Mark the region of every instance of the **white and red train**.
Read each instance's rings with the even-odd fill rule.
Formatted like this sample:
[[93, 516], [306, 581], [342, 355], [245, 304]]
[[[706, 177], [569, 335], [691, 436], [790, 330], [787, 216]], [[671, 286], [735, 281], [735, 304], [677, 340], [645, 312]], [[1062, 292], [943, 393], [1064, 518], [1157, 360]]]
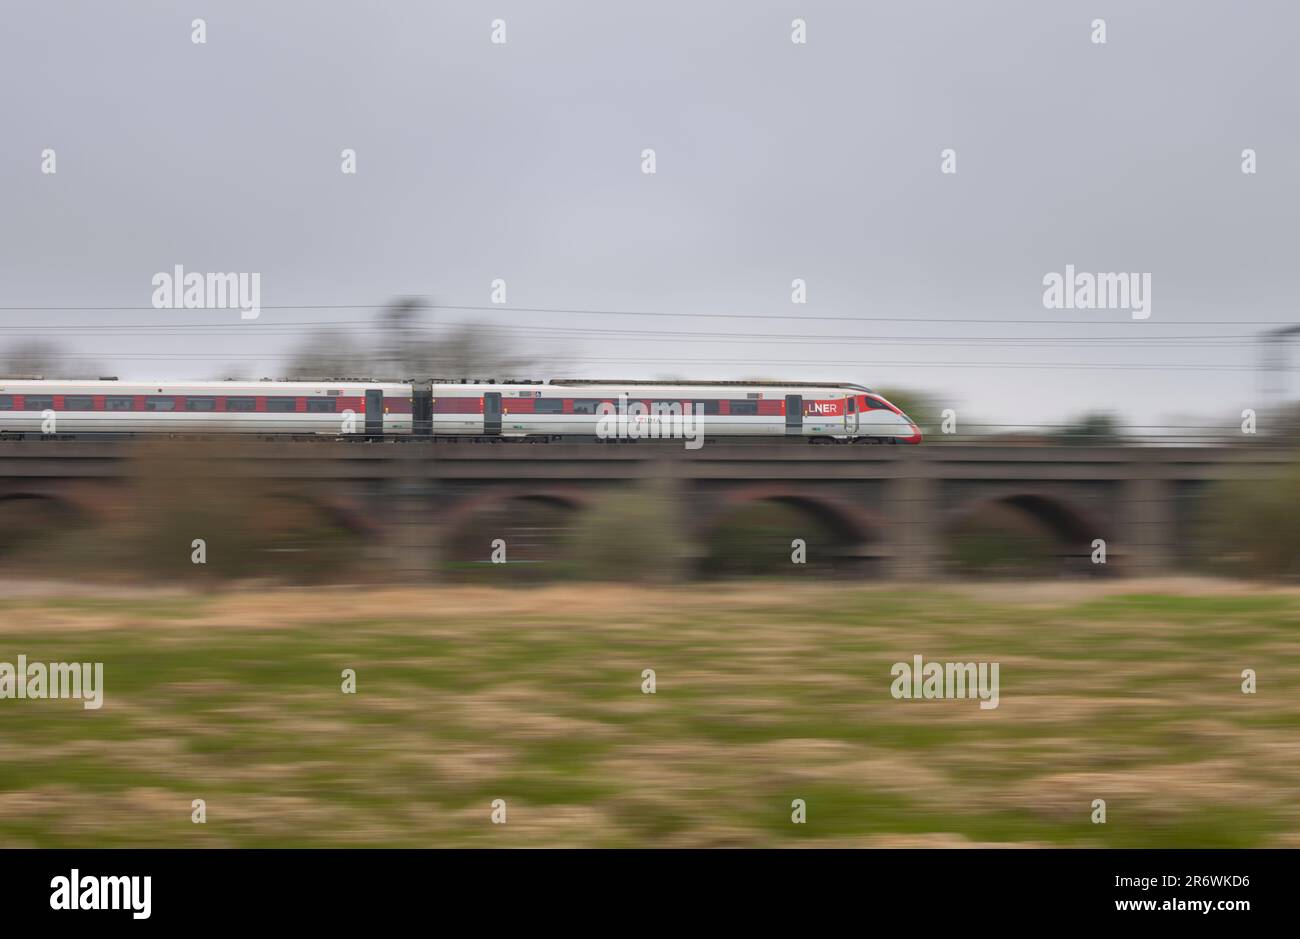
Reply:
[[0, 379], [0, 433], [8, 435], [187, 434], [226, 432], [284, 435], [361, 435], [366, 437], [559, 440], [601, 437], [601, 416], [626, 413], [636, 437], [671, 436], [688, 404], [704, 437], [802, 437], [814, 442], [919, 444], [921, 433], [912, 420], [883, 397], [857, 384], [803, 382], [686, 382], [555, 380], [548, 382], [462, 382], [282, 381], [152, 382]]

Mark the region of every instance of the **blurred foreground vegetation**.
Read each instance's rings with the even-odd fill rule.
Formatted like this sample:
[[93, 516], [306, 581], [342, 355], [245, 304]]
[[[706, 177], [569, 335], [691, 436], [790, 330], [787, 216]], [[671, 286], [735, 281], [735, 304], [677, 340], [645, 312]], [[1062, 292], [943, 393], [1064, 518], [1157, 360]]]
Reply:
[[[1094, 846], [1300, 846], [1300, 630], [1300, 591], [1206, 582], [1148, 584], [1023, 584], [925, 590], [754, 583], [674, 588], [573, 585], [532, 589], [295, 589], [216, 593], [9, 589], [0, 604], [0, 661], [103, 661], [104, 706], [92, 712], [75, 701], [0, 700], [0, 842], [8, 846], [720, 846], [1024, 844]], [[905, 701], [890, 697], [891, 665], [920, 653], [928, 661], [999, 661], [1000, 707], [981, 711], [976, 700]], [[1258, 694], [1241, 693], [1243, 668], [1258, 669]], [[356, 669], [356, 695], [340, 693], [341, 670]], [[507, 824], [490, 824], [491, 802], [506, 800]], [[1090, 823], [1094, 799], [1107, 800], [1107, 824]], [[806, 800], [807, 824], [790, 823], [793, 799]], [[207, 823], [191, 823], [193, 799], [206, 800]], [[643, 670], [656, 670], [656, 694], [642, 694]]]
[[1295, 465], [1277, 478], [1233, 481], [1215, 486], [1204, 505], [1204, 562], [1217, 570], [1238, 576], [1294, 579], [1300, 576], [1300, 465]]

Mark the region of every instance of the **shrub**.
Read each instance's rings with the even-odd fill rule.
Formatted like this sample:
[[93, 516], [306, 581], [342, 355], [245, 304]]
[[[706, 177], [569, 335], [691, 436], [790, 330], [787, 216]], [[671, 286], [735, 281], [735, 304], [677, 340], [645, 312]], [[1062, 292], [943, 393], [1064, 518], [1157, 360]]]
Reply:
[[668, 582], [685, 575], [689, 552], [684, 530], [678, 519], [679, 506], [662, 481], [652, 481], [603, 493], [580, 514], [569, 537], [569, 565], [575, 577], [582, 579], [660, 582]]
[[1276, 578], [1300, 576], [1300, 465], [1296, 465], [1274, 479], [1240, 480], [1218, 484], [1210, 490], [1203, 515], [1201, 555], [1218, 571], [1245, 576]]

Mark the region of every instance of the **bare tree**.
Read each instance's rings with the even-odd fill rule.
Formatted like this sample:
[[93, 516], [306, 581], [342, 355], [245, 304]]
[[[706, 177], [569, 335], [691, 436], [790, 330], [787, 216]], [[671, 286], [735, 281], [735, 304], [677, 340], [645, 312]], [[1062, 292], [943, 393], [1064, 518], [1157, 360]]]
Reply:
[[428, 300], [418, 297], [396, 298], [388, 304], [380, 314], [378, 324], [379, 332], [378, 347], [375, 351], [376, 364], [384, 377], [403, 379], [408, 378], [429, 377], [417, 374], [423, 362], [422, 344], [419, 338], [419, 322], [423, 311], [429, 307]]
[[364, 341], [349, 331], [338, 329], [325, 329], [312, 335], [292, 353], [286, 366], [285, 377], [306, 380], [371, 377], [372, 357]]
[[534, 357], [513, 351], [508, 341], [499, 333], [475, 324], [458, 324], [434, 341], [423, 343], [420, 352], [424, 370], [432, 377], [451, 378], [469, 378], [518, 379], [539, 377], [540, 362]]
[[0, 354], [0, 375], [11, 376], [40, 376], [46, 378], [79, 379], [94, 378], [103, 373], [103, 368], [92, 361], [79, 364], [55, 344], [46, 340], [32, 339], [18, 342]]
[[355, 334], [339, 330], [325, 330], [310, 337], [291, 354], [286, 366], [286, 377], [306, 379], [366, 377], [396, 381], [435, 378], [521, 379], [538, 377], [542, 363], [535, 357], [516, 352], [508, 338], [496, 330], [475, 324], [453, 324], [432, 339], [429, 324], [421, 323], [423, 312], [431, 307], [423, 298], [400, 298], [387, 305], [379, 315], [373, 343]]

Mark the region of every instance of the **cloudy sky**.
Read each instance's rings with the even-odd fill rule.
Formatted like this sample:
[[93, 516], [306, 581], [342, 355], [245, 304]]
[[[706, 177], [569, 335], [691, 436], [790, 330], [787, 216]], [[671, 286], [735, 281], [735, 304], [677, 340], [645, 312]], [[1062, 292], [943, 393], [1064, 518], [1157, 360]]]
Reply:
[[[1262, 324], [1300, 322], [1296, 277], [1300, 150], [1300, 6], [1292, 2], [973, 2], [495, 0], [488, 2], [7, 0], [0, 49], [0, 346], [35, 337], [54, 338], [75, 360], [105, 362], [121, 377], [214, 377], [230, 371], [272, 376], [287, 350], [330, 321], [370, 330], [378, 307], [399, 294], [432, 298], [431, 328], [471, 321], [494, 327], [510, 347], [558, 364], [543, 375], [826, 378], [927, 390], [972, 419], [1004, 423], [1050, 421], [1090, 408], [1113, 409], [1131, 422], [1158, 423], [1180, 414], [1234, 421], [1242, 407], [1262, 405], [1254, 365]], [[264, 313], [245, 323], [235, 311], [152, 310], [152, 276], [180, 264], [190, 271], [260, 272]], [[1151, 319], [1135, 322], [1126, 310], [1046, 310], [1042, 278], [1071, 264], [1079, 271], [1150, 273]], [[493, 279], [507, 282], [507, 305], [490, 303]], [[790, 41], [794, 18], [807, 21], [807, 44]], [[340, 172], [344, 148], [356, 150], [357, 174]], [[941, 173], [941, 151], [956, 150], [956, 174]], [[1243, 149], [1256, 150], [1258, 173], [1241, 172]], [[793, 279], [807, 282], [807, 303], [791, 303]], [[206, 44], [191, 42], [194, 18], [206, 19]], [[506, 20], [506, 43], [491, 43], [493, 19]], [[57, 173], [41, 173], [43, 150], [55, 150]], [[655, 149], [656, 173], [642, 173], [643, 149]], [[1096, 18], [1106, 20], [1106, 44], [1091, 42]]]

